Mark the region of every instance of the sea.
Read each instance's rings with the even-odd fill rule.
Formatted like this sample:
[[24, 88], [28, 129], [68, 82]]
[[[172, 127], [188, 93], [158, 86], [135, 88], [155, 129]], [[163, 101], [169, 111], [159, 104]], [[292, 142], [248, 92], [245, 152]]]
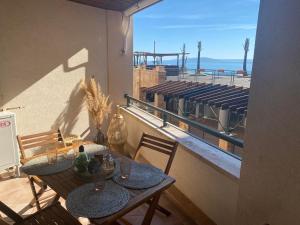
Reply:
[[[243, 66], [243, 59], [217, 59], [202, 57], [200, 63], [200, 68], [207, 69], [217, 70], [218, 69], [230, 70], [234, 71], [238, 70], [242, 70]], [[188, 58], [186, 62], [186, 66], [188, 70], [193, 71], [191, 70], [196, 70], [197, 66], [197, 58]], [[247, 61], [247, 73], [250, 74], [252, 73], [253, 60], [252, 59]], [[165, 60], [164, 59], [163, 64], [171, 65], [175, 65], [177, 64], [177, 60], [169, 59], [171, 60]], [[181, 66], [181, 62], [180, 60], [180, 64]]]

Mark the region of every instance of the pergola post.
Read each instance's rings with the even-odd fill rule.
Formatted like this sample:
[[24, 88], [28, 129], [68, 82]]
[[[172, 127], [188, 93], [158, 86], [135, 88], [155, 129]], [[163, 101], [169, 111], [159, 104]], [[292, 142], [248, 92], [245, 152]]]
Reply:
[[204, 118], [206, 118], [206, 119], [211, 117], [212, 116], [212, 112], [210, 106], [207, 104], [205, 104], [204, 107]]
[[[218, 130], [223, 132], [228, 133], [229, 127], [229, 110], [228, 108], [224, 109], [220, 108], [219, 113], [219, 117]], [[219, 140], [219, 147], [223, 149], [223, 150], [230, 151], [230, 150], [232, 147], [232, 145], [228, 142], [224, 140], [220, 139]]]
[[219, 117], [218, 130], [223, 131], [227, 133], [229, 125], [229, 109], [224, 109], [220, 108], [219, 113]]
[[[178, 103], [178, 115], [181, 116], [185, 116], [185, 99], [183, 98], [179, 98]], [[179, 127], [186, 131], [190, 130], [189, 129], [189, 125], [181, 121], [179, 121]]]
[[200, 103], [196, 103], [195, 110], [195, 117], [197, 120], [200, 116]]
[[[155, 92], [154, 99], [154, 106], [160, 108], [165, 109], [166, 107], [166, 102], [164, 100], [164, 96], [160, 94], [156, 93]], [[160, 117], [160, 113], [156, 111], [154, 113], [155, 116]]]

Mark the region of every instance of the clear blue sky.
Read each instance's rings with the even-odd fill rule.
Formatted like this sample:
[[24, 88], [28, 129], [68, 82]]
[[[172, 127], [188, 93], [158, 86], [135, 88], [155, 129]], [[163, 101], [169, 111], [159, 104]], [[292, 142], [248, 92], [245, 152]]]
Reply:
[[178, 52], [182, 48], [182, 44], [186, 43], [187, 51], [191, 53], [191, 57], [196, 57], [197, 53], [197, 42], [201, 39], [203, 48], [202, 57], [207, 57], [221, 59], [239, 59], [243, 58], [243, 43], [246, 37], [250, 37], [250, 47], [249, 58], [253, 57], [254, 46], [259, 5], [259, 0], [163, 0], [163, 1], [134, 15], [134, 51], [153, 51], [153, 41], [156, 40], [157, 52]]

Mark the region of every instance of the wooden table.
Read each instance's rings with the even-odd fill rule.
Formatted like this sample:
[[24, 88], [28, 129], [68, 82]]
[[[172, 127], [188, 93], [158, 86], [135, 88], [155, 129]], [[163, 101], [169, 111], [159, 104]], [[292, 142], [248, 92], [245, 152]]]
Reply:
[[[128, 203], [125, 208], [118, 212], [110, 216], [102, 218], [96, 219], [91, 219], [92, 223], [104, 225], [111, 224], [115, 222], [120, 218], [132, 210], [145, 203], [146, 202], [151, 200], [150, 206], [146, 214], [142, 224], [145, 225], [150, 225], [161, 193], [172, 185], [176, 180], [168, 176], [166, 179], [156, 186], [148, 189], [136, 190], [128, 189], [130, 195], [130, 199]], [[71, 168], [63, 172], [56, 174], [44, 176], [37, 176], [42, 180], [58, 194], [61, 198], [67, 199], [68, 194], [73, 190], [78, 187], [86, 183], [82, 180], [74, 173], [73, 168]]]

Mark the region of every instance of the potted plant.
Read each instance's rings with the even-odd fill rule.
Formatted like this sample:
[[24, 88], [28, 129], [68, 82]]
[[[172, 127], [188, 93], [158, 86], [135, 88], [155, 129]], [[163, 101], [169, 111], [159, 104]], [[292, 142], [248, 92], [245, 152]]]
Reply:
[[95, 77], [91, 77], [89, 82], [82, 81], [81, 84], [81, 88], [85, 93], [85, 101], [90, 115], [96, 127], [97, 131], [97, 133], [94, 141], [98, 144], [105, 144], [105, 137], [102, 131], [102, 126], [104, 119], [108, 117], [108, 116], [111, 112], [112, 108], [112, 103], [109, 98], [110, 97], [106, 95], [102, 92], [100, 84], [96, 82]]

